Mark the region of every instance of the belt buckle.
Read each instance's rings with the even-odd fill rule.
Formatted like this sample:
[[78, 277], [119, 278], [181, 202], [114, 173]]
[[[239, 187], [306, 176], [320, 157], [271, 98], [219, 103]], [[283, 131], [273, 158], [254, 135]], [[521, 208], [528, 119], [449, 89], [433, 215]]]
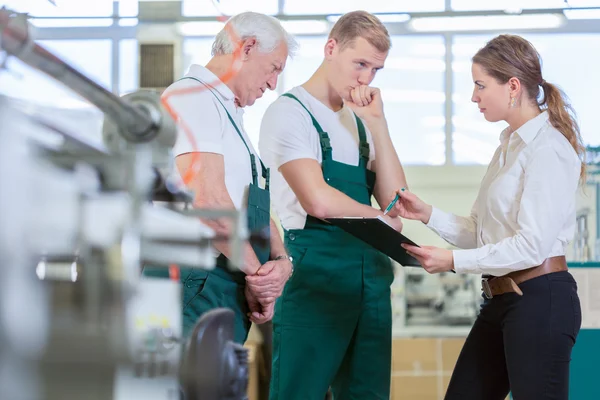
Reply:
[[484, 295], [488, 300], [493, 298], [493, 296], [488, 280], [490, 278], [482, 278], [481, 285], [482, 283], [482, 290], [484, 294]]

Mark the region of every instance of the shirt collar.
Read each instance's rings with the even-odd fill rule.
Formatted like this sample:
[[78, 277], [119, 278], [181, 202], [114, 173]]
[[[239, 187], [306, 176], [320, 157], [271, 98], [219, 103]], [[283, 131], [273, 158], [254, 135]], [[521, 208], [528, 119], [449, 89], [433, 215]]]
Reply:
[[209, 86], [225, 100], [229, 102], [235, 103], [235, 96], [231, 89], [220, 80], [213, 72], [206, 68], [200, 65], [192, 64], [188, 70], [185, 76], [196, 78]]
[[544, 111], [534, 118], [528, 121], [523, 125], [515, 131], [526, 144], [528, 144], [535, 139], [541, 128], [545, 125], [549, 118], [548, 111]]
[[[544, 111], [534, 118], [529, 120], [515, 131], [514, 133], [516, 133], [526, 145], [530, 143], [536, 137], [540, 130], [548, 120], [549, 116], [547, 111]], [[500, 136], [500, 140], [502, 143], [506, 142], [511, 134], [510, 127], [506, 127], [502, 132]]]

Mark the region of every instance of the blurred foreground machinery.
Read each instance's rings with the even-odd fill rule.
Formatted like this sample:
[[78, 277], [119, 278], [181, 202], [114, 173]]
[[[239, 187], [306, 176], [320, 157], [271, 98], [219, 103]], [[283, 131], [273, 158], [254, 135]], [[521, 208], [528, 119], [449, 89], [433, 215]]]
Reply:
[[158, 93], [140, 91], [122, 98], [115, 96], [34, 42], [25, 16], [0, 9], [0, 50], [55, 79], [93, 104], [104, 118], [103, 131], [104, 144], [93, 141], [85, 123], [67, 128], [76, 111], [43, 108], [0, 96], [0, 386], [3, 398], [14, 400], [123, 400], [127, 399], [166, 400], [235, 400], [245, 398], [247, 379], [247, 355], [244, 348], [233, 343], [233, 312], [221, 308], [200, 318], [189, 341], [181, 339], [181, 300], [179, 279], [142, 279], [140, 272], [143, 265], [174, 265], [210, 269], [215, 267], [210, 242], [218, 238], [198, 217], [229, 217], [235, 221], [235, 234], [227, 238], [236, 252], [231, 263], [239, 268], [243, 241], [248, 239], [244, 213], [203, 210], [180, 211], [151, 204], [157, 197], [186, 202], [193, 198], [183, 187], [174, 168], [171, 150], [178, 133], [174, 122], [161, 105]]

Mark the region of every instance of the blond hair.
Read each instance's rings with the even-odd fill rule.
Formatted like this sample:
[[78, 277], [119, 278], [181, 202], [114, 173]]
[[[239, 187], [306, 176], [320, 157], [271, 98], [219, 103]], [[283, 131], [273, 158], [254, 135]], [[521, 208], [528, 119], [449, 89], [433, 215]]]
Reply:
[[[474, 55], [472, 62], [479, 65], [500, 84], [505, 84], [513, 77], [518, 78], [530, 100], [535, 101], [539, 108], [548, 110], [549, 122], [565, 136], [582, 161], [584, 161], [586, 149], [580, 134], [580, 130], [576, 119], [576, 115], [565, 94], [555, 85], [544, 80], [542, 76], [540, 55], [530, 42], [520, 36], [504, 34], [492, 39]], [[585, 178], [585, 162], [582, 162], [580, 177], [583, 182]], [[543, 89], [543, 97], [538, 101], [540, 94], [540, 88]]]
[[329, 39], [335, 39], [342, 50], [353, 44], [356, 38], [361, 37], [363, 38], [380, 52], [387, 52], [391, 47], [391, 42], [389, 34], [386, 28], [378, 18], [371, 14], [365, 11], [354, 11], [345, 14], [335, 23], [329, 35]]

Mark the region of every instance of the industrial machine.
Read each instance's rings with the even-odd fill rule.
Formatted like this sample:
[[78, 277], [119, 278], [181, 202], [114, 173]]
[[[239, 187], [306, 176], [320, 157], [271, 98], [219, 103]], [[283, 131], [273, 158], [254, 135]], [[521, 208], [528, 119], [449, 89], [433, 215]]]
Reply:
[[[83, 97], [99, 110], [98, 114], [81, 113], [79, 126], [68, 123], [78, 112], [36, 106], [0, 96], [0, 386], [3, 398], [14, 400], [125, 399], [237, 400], [245, 398], [247, 382], [247, 354], [243, 347], [233, 343], [233, 312], [220, 308], [202, 316], [189, 339], [182, 339], [180, 280], [142, 278], [141, 270], [145, 263], [172, 269], [180, 266], [210, 269], [215, 267], [210, 244], [215, 239], [230, 240], [234, 254], [230, 265], [239, 269], [243, 240], [265, 240], [259, 234], [250, 239], [244, 212], [184, 209], [152, 205], [154, 200], [187, 204], [194, 196], [184, 187], [174, 166], [171, 151], [178, 132], [173, 118], [163, 107], [158, 93], [143, 90], [121, 98], [112, 94], [33, 41], [26, 17], [3, 8], [0, 12], [0, 50], [53, 78]], [[235, 231], [229, 238], [218, 237], [200, 218], [227, 217], [234, 221]], [[101, 144], [90, 140], [92, 125], [85, 122], [95, 114], [104, 118]]]

